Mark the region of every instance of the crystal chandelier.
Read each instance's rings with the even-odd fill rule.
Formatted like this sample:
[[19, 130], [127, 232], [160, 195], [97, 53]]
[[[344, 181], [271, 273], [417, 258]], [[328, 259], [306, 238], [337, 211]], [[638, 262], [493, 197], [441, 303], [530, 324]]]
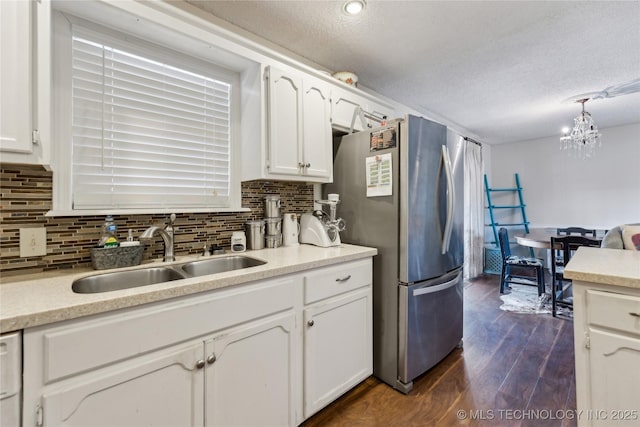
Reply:
[[574, 101], [582, 104], [582, 113], [574, 119], [574, 126], [570, 134], [568, 128], [563, 129], [563, 135], [560, 139], [560, 146], [562, 150], [569, 150], [570, 155], [574, 155], [579, 158], [588, 158], [593, 156], [595, 148], [601, 146], [601, 136], [596, 127], [590, 114], [585, 111], [584, 104], [590, 98], [585, 98]]

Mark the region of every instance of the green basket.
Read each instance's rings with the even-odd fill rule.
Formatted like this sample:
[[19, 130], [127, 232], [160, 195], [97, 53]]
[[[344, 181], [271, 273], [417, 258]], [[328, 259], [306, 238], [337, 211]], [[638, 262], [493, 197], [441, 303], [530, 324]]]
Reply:
[[488, 274], [494, 274], [498, 275], [501, 274], [502, 266], [502, 258], [500, 248], [492, 247], [488, 247], [484, 246], [484, 272]]

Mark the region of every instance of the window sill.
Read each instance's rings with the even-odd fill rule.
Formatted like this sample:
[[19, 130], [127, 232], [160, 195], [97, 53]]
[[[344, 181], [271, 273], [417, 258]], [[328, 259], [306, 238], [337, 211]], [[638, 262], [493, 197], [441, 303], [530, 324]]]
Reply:
[[109, 215], [107, 214], [116, 215], [159, 214], [182, 213], [218, 213], [241, 212], [251, 212], [251, 208], [199, 208], [183, 209], [179, 208], [135, 209], [116, 209], [75, 210], [50, 210], [44, 215], [47, 217], [80, 216]]

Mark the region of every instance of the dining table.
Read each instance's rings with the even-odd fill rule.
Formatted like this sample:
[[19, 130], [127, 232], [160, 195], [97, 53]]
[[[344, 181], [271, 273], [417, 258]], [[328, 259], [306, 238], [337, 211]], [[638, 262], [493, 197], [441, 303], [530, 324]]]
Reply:
[[[517, 244], [523, 246], [531, 248], [547, 249], [551, 249], [551, 243], [550, 241], [551, 237], [562, 237], [567, 235], [559, 235], [556, 228], [537, 228], [535, 229], [530, 229], [528, 233], [515, 234], [514, 238]], [[588, 236], [589, 238], [601, 241], [604, 236], [600, 233], [596, 233], [596, 237]]]

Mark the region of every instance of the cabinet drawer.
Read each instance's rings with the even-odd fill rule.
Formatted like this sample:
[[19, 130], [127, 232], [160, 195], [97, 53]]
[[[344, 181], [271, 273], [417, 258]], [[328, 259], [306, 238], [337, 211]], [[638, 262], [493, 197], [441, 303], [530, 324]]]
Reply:
[[362, 287], [372, 285], [372, 259], [368, 259], [346, 263], [326, 268], [320, 269], [304, 275], [304, 303], [307, 304], [336, 295], [350, 291]]
[[601, 291], [587, 290], [587, 304], [588, 320], [589, 324], [611, 328], [640, 335], [640, 297]]

